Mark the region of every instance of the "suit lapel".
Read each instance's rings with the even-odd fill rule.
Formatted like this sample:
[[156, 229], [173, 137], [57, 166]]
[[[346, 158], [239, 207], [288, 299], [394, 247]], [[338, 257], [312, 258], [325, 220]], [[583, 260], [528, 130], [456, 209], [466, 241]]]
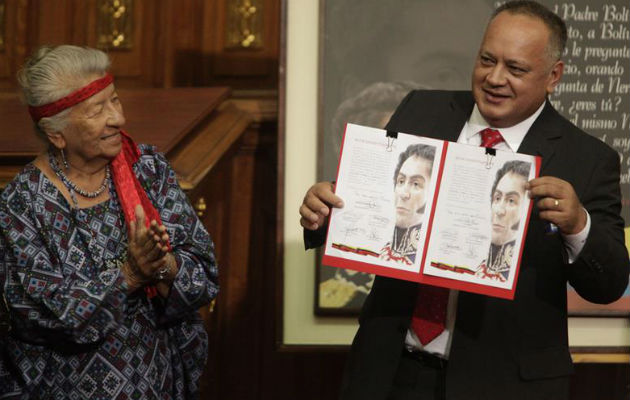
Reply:
[[470, 115], [474, 106], [474, 101], [471, 92], [454, 92], [449, 105], [450, 109], [447, 114], [434, 119], [434, 127], [431, 131], [431, 137], [452, 142], [457, 142], [463, 127]]
[[555, 147], [562, 135], [562, 131], [557, 125], [557, 121], [562, 119], [553, 108], [549, 102], [546, 102], [544, 109], [529, 130], [519, 148], [517, 152], [532, 155], [539, 156], [542, 158], [541, 171], [541, 176], [543, 171], [553, 157], [555, 151]]

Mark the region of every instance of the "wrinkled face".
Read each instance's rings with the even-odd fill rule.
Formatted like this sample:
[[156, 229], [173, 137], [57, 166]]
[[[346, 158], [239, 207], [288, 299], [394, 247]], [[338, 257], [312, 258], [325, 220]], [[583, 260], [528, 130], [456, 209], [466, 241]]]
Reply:
[[426, 189], [430, 183], [431, 169], [431, 162], [423, 158], [416, 156], [411, 156], [402, 165], [396, 179], [395, 190], [396, 226], [400, 228], [406, 228], [418, 224], [422, 221], [423, 213], [423, 208], [426, 202]]
[[491, 240], [492, 244], [501, 245], [513, 240], [517, 231], [520, 220], [521, 209], [525, 196], [525, 190], [526, 178], [521, 175], [510, 172], [507, 172], [499, 181], [492, 196], [491, 211], [492, 229]]
[[522, 121], [534, 113], [545, 100], [547, 94], [552, 92], [562, 75], [563, 63], [551, 59], [547, 51], [550, 31], [542, 21], [531, 16], [512, 14], [504, 11], [498, 15], [489, 23], [476, 60], [472, 78], [472, 89], [475, 100], [481, 114], [494, 127], [510, 127]]
[[[80, 159], [85, 162], [89, 162], [99, 158], [111, 160], [120, 152], [122, 144], [120, 129], [125, 124], [125, 119], [120, 101], [112, 83], [107, 87], [93, 96], [78, 104], [71, 110], [68, 116], [68, 123], [62, 133], [66, 145], [65, 149], [66, 155], [70, 161]], [[92, 80], [100, 78], [96, 75]]]

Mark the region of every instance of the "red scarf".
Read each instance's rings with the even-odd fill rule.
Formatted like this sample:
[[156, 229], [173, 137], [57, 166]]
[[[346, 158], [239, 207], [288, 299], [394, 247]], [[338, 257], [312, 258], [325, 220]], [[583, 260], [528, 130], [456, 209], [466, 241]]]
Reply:
[[[146, 192], [140, 183], [133, 171], [132, 166], [140, 158], [140, 152], [137, 146], [131, 138], [125, 131], [121, 130], [122, 140], [122, 148], [120, 152], [111, 163], [111, 167], [112, 179], [121, 204], [128, 228], [131, 222], [136, 221], [135, 209], [139, 203], [145, 211], [145, 224], [148, 229], [150, 221], [154, 220], [160, 225], [162, 223], [158, 212], [148, 197]], [[151, 298], [157, 295], [157, 289], [153, 286], [146, 286], [145, 290], [147, 297]], [[171, 249], [169, 243], [167, 248]]]

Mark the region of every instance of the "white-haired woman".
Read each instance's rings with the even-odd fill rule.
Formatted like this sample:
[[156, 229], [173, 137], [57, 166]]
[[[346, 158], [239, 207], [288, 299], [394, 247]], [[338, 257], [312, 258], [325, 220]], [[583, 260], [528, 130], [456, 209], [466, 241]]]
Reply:
[[5, 189], [0, 198], [0, 287], [11, 323], [9, 335], [0, 341], [0, 399], [185, 399], [198, 397], [198, 382], [207, 356], [207, 336], [197, 310], [217, 295], [217, 269], [210, 238], [177, 183], [175, 174], [164, 157], [151, 146], [135, 144], [121, 128], [125, 122], [121, 103], [108, 70], [111, 61], [99, 50], [66, 45], [40, 48], [20, 71], [18, 78], [38, 134], [48, 145], [48, 149], [23, 169]]

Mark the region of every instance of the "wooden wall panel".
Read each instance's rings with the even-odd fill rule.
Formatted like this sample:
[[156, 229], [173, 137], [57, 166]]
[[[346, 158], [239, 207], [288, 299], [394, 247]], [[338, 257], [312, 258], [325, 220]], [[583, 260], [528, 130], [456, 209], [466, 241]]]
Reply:
[[0, 51], [0, 89], [11, 90], [15, 87], [15, 76], [19, 67], [25, 58], [27, 49], [27, 32], [28, 10], [28, 2], [25, 0], [4, 0], [4, 23], [3, 27], [4, 39], [4, 45], [2, 51]]
[[[138, 80], [143, 83], [137, 86], [152, 86], [149, 84], [153, 70], [152, 65], [152, 58], [145, 59], [144, 54], [144, 48], [152, 45], [152, 32], [148, 32], [145, 28], [145, 19], [153, 20], [154, 14], [146, 6], [146, 2], [140, 1], [135, 1], [133, 9], [133, 44], [131, 49], [111, 49], [108, 51], [112, 58], [112, 71], [117, 78], [124, 78]], [[97, 24], [93, 24], [89, 32], [89, 38], [88, 45], [96, 47], [98, 43], [94, 28]], [[91, 12], [93, 15], [97, 13], [93, 5]]]
[[[6, 48], [6, 43], [8, 40], [8, 33], [14, 34], [14, 29], [10, 28], [7, 24], [7, 20], [8, 18], [7, 13], [13, 11], [12, 7], [7, 8], [6, 0], [0, 0], [0, 71], [0, 79], [4, 78], [9, 76], [11, 69], [10, 64], [10, 59], [7, 53]], [[11, 18], [12, 22], [15, 22], [15, 18]], [[10, 45], [8, 49], [13, 49]]]
[[206, 14], [203, 10], [212, 3], [199, 0], [189, 0], [182, 2], [171, 0], [172, 4], [170, 7], [172, 11], [169, 22], [171, 33], [168, 39], [172, 63], [171, 73], [167, 75], [171, 85], [176, 86], [204, 86], [200, 79], [204, 73], [202, 45], [204, 37], [210, 35], [204, 29], [204, 18]]
[[29, 41], [31, 43], [56, 45], [64, 43], [74, 43], [77, 39], [81, 42], [84, 42], [85, 38], [77, 38], [78, 34], [77, 30], [73, 23], [74, 21], [73, 15], [76, 11], [76, 5], [70, 0], [59, 0], [55, 1], [37, 0], [33, 0], [29, 2], [29, 13], [31, 16], [28, 31], [30, 36]]
[[[159, 62], [158, 55], [165, 54], [161, 46], [163, 42], [160, 29], [160, 24], [155, 22], [159, 17], [164, 1], [160, 0], [151, 1], [143, 0], [134, 0], [132, 12], [132, 46], [128, 49], [111, 48], [106, 50], [112, 59], [112, 71], [116, 78], [118, 85], [122, 87], [166, 87], [157, 76], [162, 76], [159, 72], [160, 67], [164, 64]], [[85, 8], [85, 16], [90, 21], [85, 33], [85, 39], [79, 42], [96, 48], [98, 44], [97, 29], [97, 23], [98, 13], [96, 0], [89, 0], [84, 3], [90, 6]]]
[[[230, 86], [236, 89], [277, 89], [279, 17], [279, 0], [259, 0], [261, 5], [257, 10], [258, 22], [256, 36], [262, 38], [258, 48], [230, 47], [226, 38], [232, 34], [228, 29], [239, 24], [226, 24], [228, 12], [248, 0], [133, 0], [133, 46], [129, 49], [108, 49], [113, 61], [112, 70], [117, 78], [118, 85], [124, 87], [224, 86]], [[15, 74], [27, 55], [37, 47], [44, 44], [56, 45], [66, 43], [96, 47], [98, 42], [97, 32], [98, 0], [3, 0], [6, 4], [5, 15], [5, 48], [0, 53], [0, 90], [9, 90], [16, 87]]]
[[[280, 1], [265, 1], [259, 11], [263, 22], [259, 33], [262, 37], [262, 42], [260, 48], [250, 49], [246, 48], [234, 49], [227, 42], [227, 31], [230, 27], [225, 23], [225, 18], [222, 19], [222, 34], [217, 37], [217, 56], [210, 60], [210, 79], [224, 82], [236, 88], [245, 83], [251, 86], [258, 85], [262, 88], [268, 85], [277, 86], [277, 78], [279, 47], [279, 21]], [[223, 9], [218, 14], [224, 16], [229, 13], [228, 8], [243, 4], [247, 0], [227, 0], [221, 3]]]

